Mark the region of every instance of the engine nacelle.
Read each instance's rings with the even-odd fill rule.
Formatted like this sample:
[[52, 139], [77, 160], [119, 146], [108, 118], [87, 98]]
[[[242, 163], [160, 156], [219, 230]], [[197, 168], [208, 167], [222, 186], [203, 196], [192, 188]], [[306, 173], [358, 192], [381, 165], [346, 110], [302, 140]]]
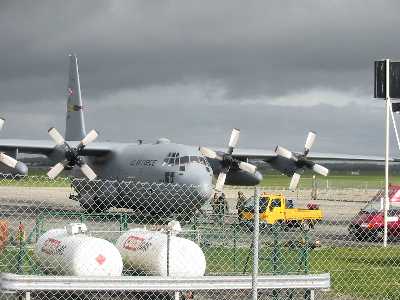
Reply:
[[18, 161], [15, 168], [15, 172], [16, 170], [18, 174], [23, 175], [27, 175], [28, 173], [28, 169], [27, 165], [19, 161]]
[[15, 167], [16, 168], [11, 168], [2, 164], [0, 164], [0, 173], [9, 174], [27, 175], [28, 173], [28, 169], [27, 165], [19, 161], [18, 161]]
[[298, 169], [298, 167], [294, 161], [286, 158], [285, 157], [277, 156], [269, 161], [269, 164], [275, 169], [289, 177], [291, 177]]
[[54, 162], [60, 161], [65, 159], [65, 155], [66, 153], [65, 149], [61, 146], [60, 145], [56, 145], [52, 151], [47, 155], [50, 160]]
[[263, 177], [261, 173], [257, 171], [255, 174], [251, 174], [245, 171], [241, 170], [231, 170], [227, 175], [225, 182], [226, 184], [231, 185], [252, 186], [254, 186], [258, 184], [262, 181]]

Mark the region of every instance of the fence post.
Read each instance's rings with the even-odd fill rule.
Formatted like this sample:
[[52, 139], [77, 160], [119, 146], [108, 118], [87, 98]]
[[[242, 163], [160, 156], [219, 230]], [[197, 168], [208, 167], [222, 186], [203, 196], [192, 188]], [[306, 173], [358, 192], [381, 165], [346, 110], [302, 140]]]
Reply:
[[[303, 238], [304, 244], [302, 245], [301, 254], [301, 264], [303, 265], [304, 269], [304, 273], [307, 274], [309, 273], [309, 257], [311, 248], [309, 240], [309, 225], [302, 227]], [[305, 289], [304, 299], [307, 300], [314, 300], [314, 290], [307, 289], [306, 291]]]
[[233, 251], [234, 267], [234, 271], [236, 274], [237, 257], [236, 258], [237, 254], [236, 252], [237, 248], [237, 225], [238, 227], [237, 221], [235, 221], [233, 229], [234, 229], [233, 242]]
[[311, 195], [311, 199], [315, 201], [317, 200], [317, 186], [316, 177], [317, 176], [313, 175], [312, 180], [312, 186]]
[[[166, 248], [167, 254], [166, 260], [167, 266], [167, 277], [171, 276], [170, 275], [170, 267], [169, 269], [170, 261], [170, 246], [171, 234], [171, 230], [169, 227], [167, 230], [167, 250]], [[180, 298], [180, 293], [179, 291], [175, 291], [174, 294], [174, 300], [179, 300]]]
[[40, 213], [36, 218], [35, 231], [35, 242], [37, 242], [40, 236], [41, 232], [41, 225], [42, 221], [41, 217], [42, 217]]
[[258, 187], [255, 187], [254, 194], [255, 203], [254, 208], [254, 218], [253, 251], [253, 262], [252, 283], [252, 298], [253, 300], [257, 300], [258, 298], [257, 278], [258, 276], [258, 262], [259, 252], [258, 254], [259, 248], [259, 191]]
[[170, 235], [171, 233], [169, 228], [168, 227], [167, 234], [167, 245], [166, 252], [167, 250], [166, 264], [166, 268], [167, 276], [168, 278], [170, 274], [169, 273], [169, 267], [170, 261], [169, 263], [170, 253]]
[[272, 237], [273, 235], [272, 252], [271, 256], [272, 264], [272, 273], [275, 275], [281, 272], [279, 266], [281, 258], [280, 259], [279, 239], [279, 224], [276, 223], [271, 225]]

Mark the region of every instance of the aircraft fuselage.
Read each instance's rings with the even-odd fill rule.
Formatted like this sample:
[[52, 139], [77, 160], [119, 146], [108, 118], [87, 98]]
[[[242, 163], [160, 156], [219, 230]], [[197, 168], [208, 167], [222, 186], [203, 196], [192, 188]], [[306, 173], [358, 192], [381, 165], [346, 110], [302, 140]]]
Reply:
[[[106, 179], [100, 185], [106, 185], [106, 188], [99, 188], [99, 184], [87, 182], [83, 184], [78, 180], [74, 187], [78, 195], [76, 200], [80, 201], [83, 207], [89, 210], [103, 211], [112, 206], [146, 210], [148, 212], [160, 212], [162, 204], [162, 213], [169, 214], [199, 207], [211, 197], [213, 189], [212, 183], [213, 171], [206, 158], [203, 157], [196, 147], [172, 143], [140, 144], [121, 144], [106, 156], [87, 159], [100, 179]], [[151, 195], [144, 190], [139, 191], [137, 182], [153, 182]], [[191, 189], [191, 193], [170, 193], [179, 185], [183, 189]]]

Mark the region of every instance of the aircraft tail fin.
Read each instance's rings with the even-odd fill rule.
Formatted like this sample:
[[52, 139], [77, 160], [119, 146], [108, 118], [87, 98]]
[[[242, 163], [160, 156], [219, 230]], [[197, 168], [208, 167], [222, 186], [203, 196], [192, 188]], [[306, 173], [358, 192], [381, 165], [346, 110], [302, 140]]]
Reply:
[[66, 129], [65, 134], [65, 139], [68, 141], [75, 141], [83, 139], [86, 135], [82, 100], [81, 97], [81, 93], [79, 77], [78, 65], [77, 58], [74, 54], [70, 54], [69, 57], [70, 58], [69, 75], [67, 93], [68, 97], [67, 104]]

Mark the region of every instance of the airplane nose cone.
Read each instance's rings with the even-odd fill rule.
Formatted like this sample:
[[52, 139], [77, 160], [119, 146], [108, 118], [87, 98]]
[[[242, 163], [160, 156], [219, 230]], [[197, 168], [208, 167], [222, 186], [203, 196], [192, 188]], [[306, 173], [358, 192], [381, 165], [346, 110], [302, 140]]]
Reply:
[[197, 191], [203, 199], [207, 200], [211, 197], [213, 189], [212, 181], [213, 177], [212, 173], [207, 171], [206, 166], [199, 164], [192, 164], [186, 167], [186, 171], [180, 174], [176, 178], [176, 183], [195, 186]]

